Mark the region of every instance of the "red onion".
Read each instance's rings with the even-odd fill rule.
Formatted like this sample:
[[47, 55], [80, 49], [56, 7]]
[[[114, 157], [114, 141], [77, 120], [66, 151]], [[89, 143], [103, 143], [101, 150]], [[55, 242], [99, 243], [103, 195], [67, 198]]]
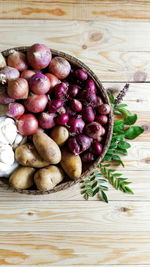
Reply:
[[97, 115], [95, 119], [96, 121], [103, 125], [103, 124], [107, 124], [108, 120], [108, 117], [105, 115]]
[[90, 122], [94, 121], [95, 117], [95, 115], [92, 107], [91, 106], [87, 106], [83, 108], [82, 113], [82, 117], [85, 122]]
[[25, 110], [23, 105], [19, 103], [10, 103], [7, 107], [7, 111], [6, 115], [12, 118], [17, 119], [18, 119], [24, 114]]
[[71, 68], [70, 64], [65, 58], [59, 57], [54, 57], [51, 61], [50, 65], [49, 66], [49, 71], [53, 74], [59, 79], [64, 79], [69, 75]]
[[110, 106], [107, 104], [101, 104], [101, 105], [97, 107], [97, 110], [99, 114], [106, 115], [110, 113]]
[[24, 53], [17, 51], [13, 49], [9, 51], [11, 52], [10, 53], [7, 59], [7, 64], [8, 66], [16, 68], [19, 71], [23, 71], [27, 69], [28, 67], [27, 63], [26, 56]]
[[25, 79], [28, 80], [30, 79], [28, 78], [31, 78], [35, 73], [35, 71], [31, 70], [24, 70], [21, 74], [21, 76], [20, 77]]
[[27, 54], [27, 58], [29, 63], [33, 68], [37, 69], [41, 69], [46, 68], [49, 64], [51, 60], [52, 56], [50, 49], [45, 45], [43, 44], [34, 44], [28, 49]]
[[96, 91], [96, 86], [94, 81], [90, 78], [88, 78], [86, 82], [85, 89], [87, 89], [94, 93], [96, 93], [97, 89]]
[[2, 83], [6, 83], [7, 81], [14, 80], [18, 78], [19, 78], [20, 74], [18, 70], [14, 68], [7, 66], [3, 68], [0, 72], [0, 82]]
[[70, 85], [69, 86], [68, 94], [70, 98], [72, 98], [76, 97], [77, 93], [78, 95], [79, 90], [79, 86], [77, 85], [72, 84]]
[[92, 152], [97, 155], [100, 155], [102, 152], [103, 148], [102, 143], [101, 145], [98, 141], [94, 141], [92, 144]]
[[19, 133], [26, 136], [31, 135], [37, 132], [38, 126], [38, 122], [35, 116], [31, 114], [25, 114], [21, 116], [17, 122], [17, 126]]
[[39, 124], [42, 129], [49, 129], [55, 126], [56, 125], [55, 121], [56, 115], [55, 113], [42, 112], [39, 116], [38, 118]]
[[101, 98], [102, 97], [97, 96], [97, 101], [95, 107], [99, 106], [99, 105], [103, 104], [103, 102]]
[[63, 113], [65, 114], [59, 114], [56, 119], [57, 124], [64, 125], [66, 125], [68, 123], [69, 117], [67, 113]]
[[100, 126], [102, 127], [102, 131], [101, 136], [105, 135], [105, 131], [106, 132], [104, 127]]
[[94, 139], [98, 139], [103, 133], [103, 127], [97, 122], [92, 122], [88, 124], [87, 124], [85, 128], [86, 134], [90, 137]]
[[66, 113], [66, 108], [62, 106], [63, 107], [61, 107], [56, 111], [60, 114], [62, 114]]
[[97, 102], [97, 97], [95, 93], [92, 93], [89, 89], [87, 90], [86, 91], [85, 98], [87, 103], [89, 103], [93, 105], [95, 105]]
[[19, 78], [15, 80], [8, 81], [8, 85], [7, 92], [10, 98], [19, 99], [26, 99], [28, 96], [29, 88], [28, 83], [25, 79], [21, 78]]
[[50, 87], [50, 82], [48, 78], [43, 74], [41, 73], [37, 73], [33, 75], [29, 80], [29, 85], [31, 89], [32, 92], [36, 94], [45, 94], [49, 91]]
[[53, 90], [54, 90], [55, 96], [57, 99], [64, 99], [67, 95], [68, 88], [66, 84], [62, 82], [63, 83], [59, 83], [59, 84], [55, 86]]
[[82, 154], [81, 155], [82, 162], [87, 163], [89, 163], [94, 160], [94, 155], [90, 152], [85, 152]]
[[73, 101], [72, 99], [71, 106], [71, 107], [74, 111], [79, 112], [82, 110], [82, 104], [79, 100], [75, 99]]
[[52, 113], [54, 113], [58, 111], [63, 105], [63, 102], [59, 99], [54, 99], [48, 102], [48, 111]]
[[45, 108], [48, 102], [48, 97], [45, 95], [41, 95], [31, 94], [24, 102], [24, 104], [27, 110], [34, 113], [42, 112]]
[[80, 118], [70, 118], [69, 123], [68, 121], [68, 125], [71, 127], [69, 127], [69, 131], [70, 133], [79, 134], [83, 132], [83, 129], [85, 125], [84, 121]]
[[5, 93], [0, 94], [0, 104], [7, 104], [11, 103], [15, 101], [15, 99], [11, 98], [4, 92]]
[[77, 155], [88, 149], [91, 145], [91, 139], [88, 137], [84, 135], [81, 134], [74, 137], [71, 137], [68, 141], [68, 146], [70, 151], [76, 155]]
[[87, 80], [88, 76], [86, 72], [82, 69], [77, 69], [75, 72], [75, 76], [80, 80], [84, 80], [82, 81]]
[[47, 76], [50, 82], [50, 91], [49, 94], [55, 86], [60, 83], [60, 80], [54, 75], [50, 73], [46, 73], [45, 75]]
[[68, 106], [67, 108], [66, 106], [66, 112], [68, 113], [69, 117], [74, 117], [76, 113]]

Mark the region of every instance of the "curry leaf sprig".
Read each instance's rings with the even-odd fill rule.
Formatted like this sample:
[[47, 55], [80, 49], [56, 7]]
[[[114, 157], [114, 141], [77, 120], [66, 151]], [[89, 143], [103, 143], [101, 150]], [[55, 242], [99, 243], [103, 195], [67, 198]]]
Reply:
[[[111, 169], [111, 164], [115, 162], [120, 165], [125, 166], [120, 156], [121, 155], [128, 155], [128, 150], [131, 146], [126, 139], [133, 140], [138, 136], [143, 133], [144, 130], [138, 126], [133, 126], [137, 120], [137, 114], [132, 115], [130, 111], [126, 108], [128, 104], [120, 104], [120, 102], [130, 86], [127, 83], [125, 86], [116, 98], [110, 93], [109, 96], [112, 107], [114, 114], [115, 114], [121, 117], [121, 119], [114, 122], [113, 133], [111, 143], [107, 152], [101, 163], [98, 164], [96, 169], [89, 175], [88, 179], [81, 181], [81, 193], [87, 201], [89, 197], [93, 197], [97, 194], [99, 194], [100, 198], [108, 204], [108, 199], [106, 194], [104, 191], [108, 191], [108, 187], [101, 184], [104, 183], [109, 182], [116, 190], [120, 190], [125, 193], [133, 194], [133, 192], [128, 185], [132, 183], [127, 181], [127, 178], [123, 177], [121, 173], [116, 172], [115, 169]], [[111, 163], [110, 164], [105, 164], [106, 161]], [[103, 176], [106, 179], [102, 179]]]

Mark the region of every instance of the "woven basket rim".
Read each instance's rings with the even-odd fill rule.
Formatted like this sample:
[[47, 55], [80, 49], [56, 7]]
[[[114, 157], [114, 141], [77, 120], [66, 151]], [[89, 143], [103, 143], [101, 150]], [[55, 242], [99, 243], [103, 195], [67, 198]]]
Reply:
[[[78, 179], [74, 180], [70, 180], [70, 181], [58, 184], [54, 189], [46, 191], [35, 190], [29, 189], [15, 189], [9, 186], [8, 182], [7, 184], [8, 178], [1, 178], [0, 176], [0, 186], [6, 189], [6, 190], [10, 190], [14, 192], [22, 193], [32, 195], [37, 195], [48, 194], [64, 190], [74, 185], [79, 182], [84, 178], [94, 169], [95, 169], [98, 163], [101, 162], [107, 151], [109, 147], [111, 141], [113, 126], [113, 114], [112, 109], [109, 115], [109, 120], [108, 125], [107, 134], [102, 154], [98, 157], [90, 167], [84, 172], [82, 174]], [[86, 70], [89, 76], [94, 80], [96, 84], [98, 89], [99, 89], [103, 99], [110, 105], [110, 102], [107, 93], [98, 77], [97, 76], [87, 65], [75, 57], [71, 55], [61, 51], [53, 49], [50, 48], [53, 56], [61, 56], [67, 59], [70, 63]], [[26, 52], [29, 47], [30, 46], [24, 46], [20, 47], [16, 47], [5, 50], [1, 52], [6, 58], [9, 54], [9, 51], [13, 49], [18, 51], [25, 52]]]

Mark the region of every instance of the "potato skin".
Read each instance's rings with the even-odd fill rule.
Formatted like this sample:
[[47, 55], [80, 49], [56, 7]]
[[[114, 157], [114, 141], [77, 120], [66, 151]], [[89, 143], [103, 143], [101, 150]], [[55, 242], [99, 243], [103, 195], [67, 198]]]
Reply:
[[43, 160], [38, 153], [35, 148], [33, 144], [27, 143], [18, 146], [15, 151], [15, 158], [18, 163], [24, 166], [39, 168], [45, 167], [49, 165], [49, 162]]
[[18, 167], [12, 174], [9, 179], [9, 182], [10, 186], [11, 186], [16, 189], [26, 189], [30, 188], [33, 184], [33, 180], [35, 169], [30, 167]]
[[34, 176], [34, 181], [38, 189], [42, 191], [45, 191], [53, 189], [54, 187], [64, 179], [64, 173], [62, 169], [52, 165], [51, 166], [41, 169], [36, 172]]
[[62, 146], [66, 141], [69, 137], [69, 132], [66, 127], [62, 126], [57, 126], [55, 127], [51, 130], [51, 131], [50, 135], [53, 140], [58, 144], [56, 145]]
[[35, 147], [40, 155], [44, 160], [49, 162], [51, 164], [58, 164], [60, 162], [61, 158], [61, 152], [59, 146], [46, 134], [44, 132], [38, 131], [37, 133], [33, 135], [33, 142]]
[[79, 155], [77, 156], [72, 153], [65, 148], [63, 148], [62, 151], [62, 156], [61, 163], [60, 161], [61, 166], [69, 177], [74, 180], [78, 179], [81, 175], [82, 171], [82, 163], [81, 159]]

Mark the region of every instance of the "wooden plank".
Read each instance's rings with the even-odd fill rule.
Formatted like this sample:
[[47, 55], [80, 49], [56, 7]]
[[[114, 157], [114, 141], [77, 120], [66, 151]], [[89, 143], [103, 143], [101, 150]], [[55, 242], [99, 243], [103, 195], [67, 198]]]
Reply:
[[31, 1], [27, 0], [21, 1], [18, 0], [14, 1], [5, 0], [5, 1], [1, 0], [0, 3], [1, 12], [0, 13], [0, 18], [6, 19], [10, 18], [17, 19], [48, 19], [46, 20], [55, 19], [69, 19], [84, 20], [115, 19], [146, 20], [150, 19], [149, 9], [150, 5], [149, 1], [139, 1], [137, 0], [133, 2], [131, 1], [113, 1], [115, 0], [107, 1], [105, 0], [101, 1], [81, 0], [83, 1], [77, 0], [71, 0], [47, 1], [49, 0], [44, 1], [45, 5], [41, 1], [37, 0]]
[[76, 233], [70, 232], [66, 233], [61, 231], [56, 233], [46, 232], [48, 233], [29, 233], [31, 232], [23, 233], [0, 233], [0, 265], [3, 266], [13, 265], [22, 266], [36, 265], [41, 266], [68, 266], [68, 267], [77, 265], [78, 266], [112, 266], [129, 266], [127, 267], [136, 266], [133, 264], [144, 266], [144, 264], [150, 265], [150, 258], [149, 247], [150, 239], [149, 232], [143, 233], [119, 233], [121, 232], [113, 233]]
[[[149, 171], [130, 171], [122, 170], [121, 173], [126, 177], [133, 183], [130, 185], [134, 192], [134, 195], [126, 194], [122, 193], [121, 191], [117, 191], [109, 185], [109, 190], [107, 193], [109, 200], [125, 200], [142, 201], [140, 200], [146, 201], [150, 201], [150, 179]], [[56, 193], [45, 195], [29, 195], [16, 193], [2, 188], [0, 188], [0, 201], [32, 201], [46, 201], [44, 200], [51, 201], [58, 200], [62, 201], [63, 200], [67, 201], [76, 200], [85, 201], [80, 193], [80, 184], [76, 184], [76, 185], [66, 190], [61, 191]], [[90, 198], [89, 201], [99, 200], [98, 196], [93, 197], [95, 198]]]
[[17, 201], [5, 202], [5, 201], [0, 203], [0, 221], [1, 231], [34, 231], [56, 231], [76, 231], [74, 232], [82, 231], [86, 232], [89, 231], [116, 232], [122, 231], [127, 233], [131, 231], [135, 232], [139, 231], [143, 232], [150, 231], [150, 211], [149, 207], [150, 203], [145, 201], [131, 201], [115, 201], [109, 202], [109, 205], [98, 201], [92, 201], [88, 202], [78, 201], [39, 201], [32, 202], [28, 201], [21, 202]]
[[104, 81], [133, 81], [135, 72], [140, 71], [147, 73], [147, 81], [150, 81], [150, 65], [149, 61], [150, 53], [150, 45], [149, 22], [144, 22], [138, 21], [134, 22], [130, 21], [82, 21], [57, 21], [53, 20], [49, 21], [31, 20], [6, 20], [0, 20], [0, 37], [1, 35], [0, 51], [12, 47], [26, 45], [30, 45], [36, 42], [46, 43], [49, 47], [61, 50], [77, 57], [84, 62]]

